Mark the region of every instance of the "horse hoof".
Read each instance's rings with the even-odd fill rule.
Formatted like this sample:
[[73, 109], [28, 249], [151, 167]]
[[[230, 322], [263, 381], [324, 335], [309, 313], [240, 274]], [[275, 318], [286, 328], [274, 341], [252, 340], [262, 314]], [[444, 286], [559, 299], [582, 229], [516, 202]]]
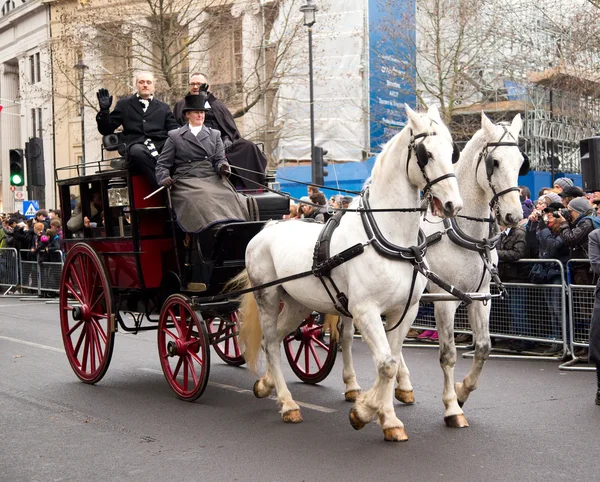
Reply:
[[354, 407], [350, 410], [349, 415], [350, 423], [355, 430], [359, 430], [363, 428], [366, 424], [361, 420], [360, 419], [358, 415], [358, 411]]
[[349, 402], [356, 402], [357, 399], [359, 394], [360, 394], [360, 390], [351, 390], [346, 392], [345, 391], [344, 397], [345, 395], [345, 400]]
[[294, 409], [296, 410], [291, 410], [283, 414], [282, 417], [284, 423], [301, 423], [303, 420], [299, 409]]
[[458, 415], [453, 415], [445, 417], [444, 420], [447, 426], [451, 428], [461, 428], [468, 427], [469, 425], [464, 415], [465, 414], [456, 414]]
[[403, 442], [408, 440], [408, 437], [405, 432], [404, 428], [389, 428], [383, 430], [384, 434], [384, 440], [390, 442]]
[[407, 391], [409, 390], [403, 390], [396, 388], [395, 391], [395, 398], [399, 401], [405, 404], [413, 404], [415, 403], [415, 399], [413, 390]]
[[256, 398], [265, 398], [269, 396], [271, 392], [271, 390], [261, 391], [259, 390], [260, 380], [257, 380], [254, 385], [253, 388], [253, 392]]

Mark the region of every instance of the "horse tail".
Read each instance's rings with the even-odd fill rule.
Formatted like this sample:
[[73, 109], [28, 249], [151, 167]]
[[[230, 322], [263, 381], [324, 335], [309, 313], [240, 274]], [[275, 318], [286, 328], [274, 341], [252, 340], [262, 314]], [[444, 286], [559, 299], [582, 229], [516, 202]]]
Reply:
[[[253, 292], [242, 295], [239, 299], [240, 303], [238, 322], [239, 338], [244, 357], [248, 367], [253, 373], [257, 372], [262, 334], [258, 313], [258, 306]], [[240, 274], [235, 277], [226, 284], [224, 291], [236, 291], [251, 288], [251, 284], [248, 275], [247, 270], [243, 270]]]
[[327, 314], [326, 313], [325, 318], [323, 325], [323, 331], [330, 330], [330, 338], [332, 341], [336, 341], [339, 339], [339, 335], [338, 324], [339, 316], [335, 315]]

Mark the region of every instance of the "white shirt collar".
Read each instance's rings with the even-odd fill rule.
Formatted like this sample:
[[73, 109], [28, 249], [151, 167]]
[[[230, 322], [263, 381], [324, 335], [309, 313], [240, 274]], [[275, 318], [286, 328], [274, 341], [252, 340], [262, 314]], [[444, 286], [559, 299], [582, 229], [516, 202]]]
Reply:
[[194, 127], [191, 126], [191, 124], [187, 124], [189, 125], [189, 128], [193, 135], [197, 136], [202, 129], [203, 125], [198, 126]]

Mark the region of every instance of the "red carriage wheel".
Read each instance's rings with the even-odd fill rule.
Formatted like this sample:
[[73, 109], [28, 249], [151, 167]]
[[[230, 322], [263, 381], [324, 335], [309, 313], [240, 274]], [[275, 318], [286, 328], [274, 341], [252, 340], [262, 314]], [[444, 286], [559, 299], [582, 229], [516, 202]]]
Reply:
[[88, 244], [78, 243], [69, 251], [63, 268], [60, 292], [60, 319], [63, 342], [69, 363], [77, 376], [84, 382], [92, 384], [101, 380], [109, 366], [114, 344], [115, 324], [111, 289], [106, 270], [97, 253]]
[[320, 382], [328, 376], [334, 365], [337, 354], [337, 341], [332, 340], [329, 333], [324, 331], [322, 323], [316, 321], [316, 315], [310, 315], [296, 331], [284, 338], [284, 347], [287, 359], [296, 376], [305, 383], [315, 384]]
[[189, 298], [180, 294], [173, 294], [167, 298], [161, 310], [158, 328], [158, 347], [160, 360], [164, 375], [171, 387], [180, 398], [187, 401], [193, 401], [200, 397], [207, 385], [210, 368], [210, 347], [207, 329], [203, 319], [192, 309]]
[[225, 316], [207, 320], [207, 325], [211, 340], [211, 344], [220, 358], [228, 364], [234, 366], [240, 366], [244, 364], [245, 360], [240, 349], [238, 335], [238, 315], [236, 311]]

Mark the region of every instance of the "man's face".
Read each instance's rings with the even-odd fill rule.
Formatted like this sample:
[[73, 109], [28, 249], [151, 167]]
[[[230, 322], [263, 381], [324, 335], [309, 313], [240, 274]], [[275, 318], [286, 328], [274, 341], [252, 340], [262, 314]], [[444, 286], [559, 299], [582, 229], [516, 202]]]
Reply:
[[569, 209], [570, 217], [571, 222], [575, 222], [580, 215], [581, 214], [576, 211], [571, 209]]
[[138, 93], [140, 97], [145, 99], [150, 97], [154, 92], [155, 87], [154, 82], [152, 75], [148, 74], [141, 74], [137, 77], [136, 86]]
[[561, 186], [555, 184], [552, 189], [552, 192], [554, 192], [558, 194], [562, 193], [563, 189]]
[[39, 222], [43, 222], [45, 220], [45, 216], [42, 214], [41, 214], [37, 216], [37, 219]]
[[190, 86], [190, 93], [194, 95], [198, 95], [200, 91], [200, 88], [202, 84], [207, 83], [207, 79], [204, 76], [200, 75], [196, 75], [191, 78], [189, 86]]

